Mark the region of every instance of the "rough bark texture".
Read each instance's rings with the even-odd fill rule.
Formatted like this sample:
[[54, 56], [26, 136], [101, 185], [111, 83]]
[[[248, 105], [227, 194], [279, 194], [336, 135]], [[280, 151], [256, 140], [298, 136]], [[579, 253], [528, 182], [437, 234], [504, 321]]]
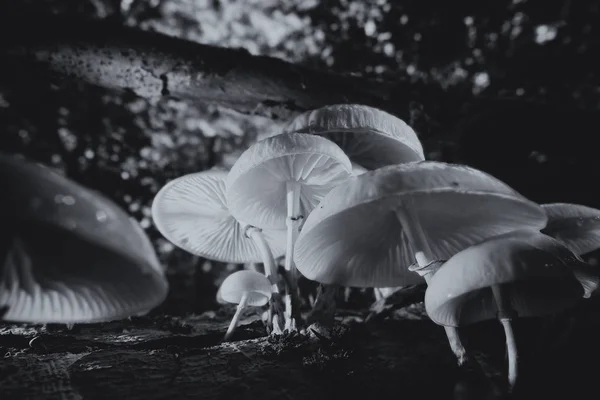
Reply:
[[[277, 338], [256, 338], [264, 333], [261, 321], [246, 322], [231, 343], [218, 344], [228, 324], [225, 318], [143, 318], [106, 324], [77, 327], [72, 332], [61, 328], [26, 328], [6, 325], [0, 331], [0, 344], [4, 358], [0, 366], [0, 399], [103, 399], [107, 398], [156, 399], [307, 399], [328, 399], [339, 396], [381, 396], [393, 394], [404, 399], [433, 398], [439, 399], [500, 398], [498, 391], [504, 382], [502, 329], [496, 321], [461, 330], [468, 348], [479, 363], [481, 370], [459, 370], [447, 345], [443, 329], [430, 322], [424, 315], [422, 305], [413, 305], [394, 314], [392, 319], [369, 323], [348, 321], [343, 310], [338, 313], [338, 328], [330, 339], [318, 336], [289, 335]], [[597, 301], [593, 300], [577, 309], [552, 320], [523, 320], [514, 325], [521, 348], [521, 380], [515, 398], [543, 398], [550, 395], [574, 399], [593, 392], [598, 367], [583, 365], [579, 360], [600, 356], [600, 346], [596, 338], [600, 331], [600, 321]], [[32, 337], [40, 337], [29, 344]]]
[[0, 18], [0, 49], [9, 64], [19, 72], [31, 60], [43, 71], [48, 71], [103, 87], [117, 89], [128, 89], [143, 97], [156, 98], [167, 95], [195, 101], [216, 103], [242, 112], [284, 118], [298, 112], [319, 107], [327, 104], [357, 102], [382, 108], [408, 111], [407, 102], [399, 103], [393, 93], [401, 93], [406, 100], [407, 86], [332, 74], [295, 65], [271, 57], [253, 56], [244, 49], [227, 49], [204, 45], [152, 32], [146, 32], [109, 21], [103, 21], [27, 15], [26, 17]]

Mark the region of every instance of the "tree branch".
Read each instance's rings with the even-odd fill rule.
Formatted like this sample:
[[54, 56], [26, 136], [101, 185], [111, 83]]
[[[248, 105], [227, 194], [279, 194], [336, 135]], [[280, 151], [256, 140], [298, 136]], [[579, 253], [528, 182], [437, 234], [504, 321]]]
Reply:
[[[17, 74], [30, 62], [48, 71], [110, 89], [130, 89], [141, 97], [156, 98], [167, 95], [194, 101], [216, 103], [242, 112], [286, 118], [294, 113], [334, 103], [358, 102], [387, 110], [397, 115], [408, 116], [408, 102], [412, 100], [408, 84], [383, 82], [314, 70], [269, 57], [251, 55], [245, 50], [214, 47], [150, 32], [133, 29], [108, 20], [78, 20], [54, 16], [39, 16], [26, 14], [22, 17], [0, 17], [0, 52]], [[400, 98], [396, 98], [395, 93], [401, 93]]]

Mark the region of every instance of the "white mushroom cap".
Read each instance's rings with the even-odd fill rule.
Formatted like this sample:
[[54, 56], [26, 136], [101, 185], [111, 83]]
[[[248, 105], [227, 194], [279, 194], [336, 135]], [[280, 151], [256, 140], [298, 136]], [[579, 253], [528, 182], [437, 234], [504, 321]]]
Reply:
[[139, 224], [114, 203], [95, 191], [86, 188], [54, 172], [48, 168], [13, 155], [0, 155], [0, 186], [2, 190], [0, 213], [6, 252], [0, 260], [0, 307], [9, 306], [4, 319], [17, 322], [46, 323], [81, 323], [114, 320], [144, 312], [162, 303], [168, 293], [168, 283], [151, 243]]
[[307, 216], [331, 188], [348, 179], [351, 175], [352, 167], [349, 159], [339, 147], [327, 139], [317, 136], [297, 133], [295, 134], [280, 134], [257, 142], [243, 153], [232, 168], [227, 178], [227, 204], [232, 214], [238, 219], [264, 229], [286, 229], [287, 210], [286, 197], [286, 182], [298, 182], [302, 187], [300, 195], [300, 214]]
[[243, 270], [232, 273], [224, 280], [218, 292], [218, 296], [223, 300], [230, 303], [239, 304], [244, 294], [248, 293], [247, 305], [259, 307], [267, 304], [271, 297], [272, 291], [270, 281], [263, 275], [255, 271]]
[[[152, 214], [157, 229], [170, 241], [179, 247], [191, 253], [217, 261], [238, 263], [263, 262], [260, 251], [252, 240], [245, 235], [246, 224], [235, 219], [227, 207], [225, 197], [225, 180], [228, 172], [220, 170], [210, 170], [202, 172], [185, 175], [170, 182], [161, 189], [153, 201]], [[266, 230], [262, 232], [275, 258], [285, 254], [286, 237], [284, 231]]]
[[[425, 297], [426, 310], [431, 319], [440, 325], [453, 326], [465, 325], [497, 317], [497, 309], [491, 289], [491, 285], [510, 284], [504, 287], [512, 307], [520, 317], [540, 316], [571, 307], [581, 299], [584, 293], [584, 289], [575, 275], [575, 271], [589, 271], [589, 266], [557, 240], [534, 230], [513, 232], [495, 237], [457, 253], [442, 266], [431, 279]], [[597, 276], [595, 282], [596, 287], [598, 283]]]
[[600, 247], [600, 210], [582, 205], [564, 203], [542, 204], [542, 206], [548, 215], [548, 225], [541, 231], [559, 240], [575, 253], [581, 255], [596, 250]]
[[[492, 236], [524, 228], [541, 229], [546, 223], [546, 214], [540, 206], [528, 200], [494, 177], [469, 167], [430, 161], [424, 161], [385, 167], [354, 177], [331, 190], [307, 219], [297, 240], [294, 260], [298, 269], [305, 277], [322, 283], [361, 287], [381, 287], [400, 286], [423, 282], [422, 278], [407, 269], [414, 261], [414, 253], [424, 249], [413, 248], [407, 238], [407, 229], [421, 229], [432, 253], [426, 256], [434, 260], [447, 259], [459, 251]], [[394, 211], [408, 203], [421, 226], [402, 226]]]
[[402, 120], [384, 111], [372, 107], [355, 104], [338, 104], [324, 107], [301, 114], [292, 120], [288, 126], [282, 130], [286, 133], [297, 132], [318, 135], [328, 138], [340, 146], [352, 161], [370, 170], [393, 164], [425, 160], [422, 145], [413, 129]]

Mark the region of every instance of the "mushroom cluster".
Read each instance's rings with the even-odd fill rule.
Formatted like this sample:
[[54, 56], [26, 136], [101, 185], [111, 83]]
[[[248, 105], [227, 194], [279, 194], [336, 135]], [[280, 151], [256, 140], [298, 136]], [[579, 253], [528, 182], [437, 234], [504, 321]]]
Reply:
[[[516, 349], [510, 327], [511, 318], [537, 315], [567, 307], [597, 291], [599, 273], [578, 256], [600, 246], [600, 211], [578, 205], [564, 204], [540, 205], [528, 199], [497, 178], [468, 166], [426, 160], [419, 137], [404, 121], [381, 110], [361, 105], [346, 104], [328, 106], [296, 116], [282, 131], [258, 141], [245, 151], [228, 172], [220, 172], [218, 190], [213, 172], [209, 182], [198, 173], [170, 183], [158, 194], [152, 211], [159, 230], [176, 245], [200, 256], [229, 261], [256, 262], [260, 257], [271, 284], [271, 295], [261, 292], [260, 299], [274, 303], [285, 299], [284, 329], [293, 329], [306, 321], [298, 311], [297, 279], [301, 276], [325, 286], [382, 289], [427, 283], [426, 307], [432, 320], [445, 328], [450, 346], [461, 365], [469, 358], [458, 334], [458, 326], [498, 315], [505, 329], [510, 357], [509, 375], [511, 387], [516, 379]], [[285, 256], [285, 267], [277, 273], [272, 256]], [[250, 290], [240, 283], [235, 301], [245, 305], [243, 294]], [[315, 303], [314, 308], [328, 309]], [[328, 302], [336, 297], [327, 294]], [[238, 323], [235, 317], [231, 329]]]

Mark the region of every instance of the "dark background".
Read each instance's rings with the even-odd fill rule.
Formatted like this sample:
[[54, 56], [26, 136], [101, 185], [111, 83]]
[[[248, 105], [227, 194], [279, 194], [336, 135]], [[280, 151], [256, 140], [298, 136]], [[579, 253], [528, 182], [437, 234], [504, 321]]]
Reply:
[[[337, 73], [408, 82], [416, 97], [405, 117], [422, 138], [428, 159], [465, 163], [495, 175], [532, 200], [539, 202], [573, 202], [600, 208], [596, 187], [600, 174], [596, 137], [600, 132], [600, 61], [600, 4], [596, 1], [511, 0], [479, 1], [413, 0], [401, 1], [327, 1], [287, 0], [283, 1], [183, 0], [129, 1], [103, 0], [0, 1], [0, 13], [19, 11], [113, 19], [124, 24], [216, 46], [246, 48], [251, 54], [272, 56]], [[160, 310], [169, 313], [201, 312], [215, 307], [216, 288], [228, 273], [243, 266], [211, 262], [180, 251], [161, 237], [152, 224], [149, 207], [156, 192], [170, 179], [217, 165], [231, 166], [239, 153], [260, 136], [275, 132], [284, 121], [243, 114], [214, 105], [203, 106], [165, 97], [156, 103], [128, 94], [68, 81], [51, 82], [37, 77], [0, 74], [0, 151], [22, 154], [58, 168], [74, 180], [104, 193], [138, 219], [151, 237], [171, 279], [171, 294]]]

